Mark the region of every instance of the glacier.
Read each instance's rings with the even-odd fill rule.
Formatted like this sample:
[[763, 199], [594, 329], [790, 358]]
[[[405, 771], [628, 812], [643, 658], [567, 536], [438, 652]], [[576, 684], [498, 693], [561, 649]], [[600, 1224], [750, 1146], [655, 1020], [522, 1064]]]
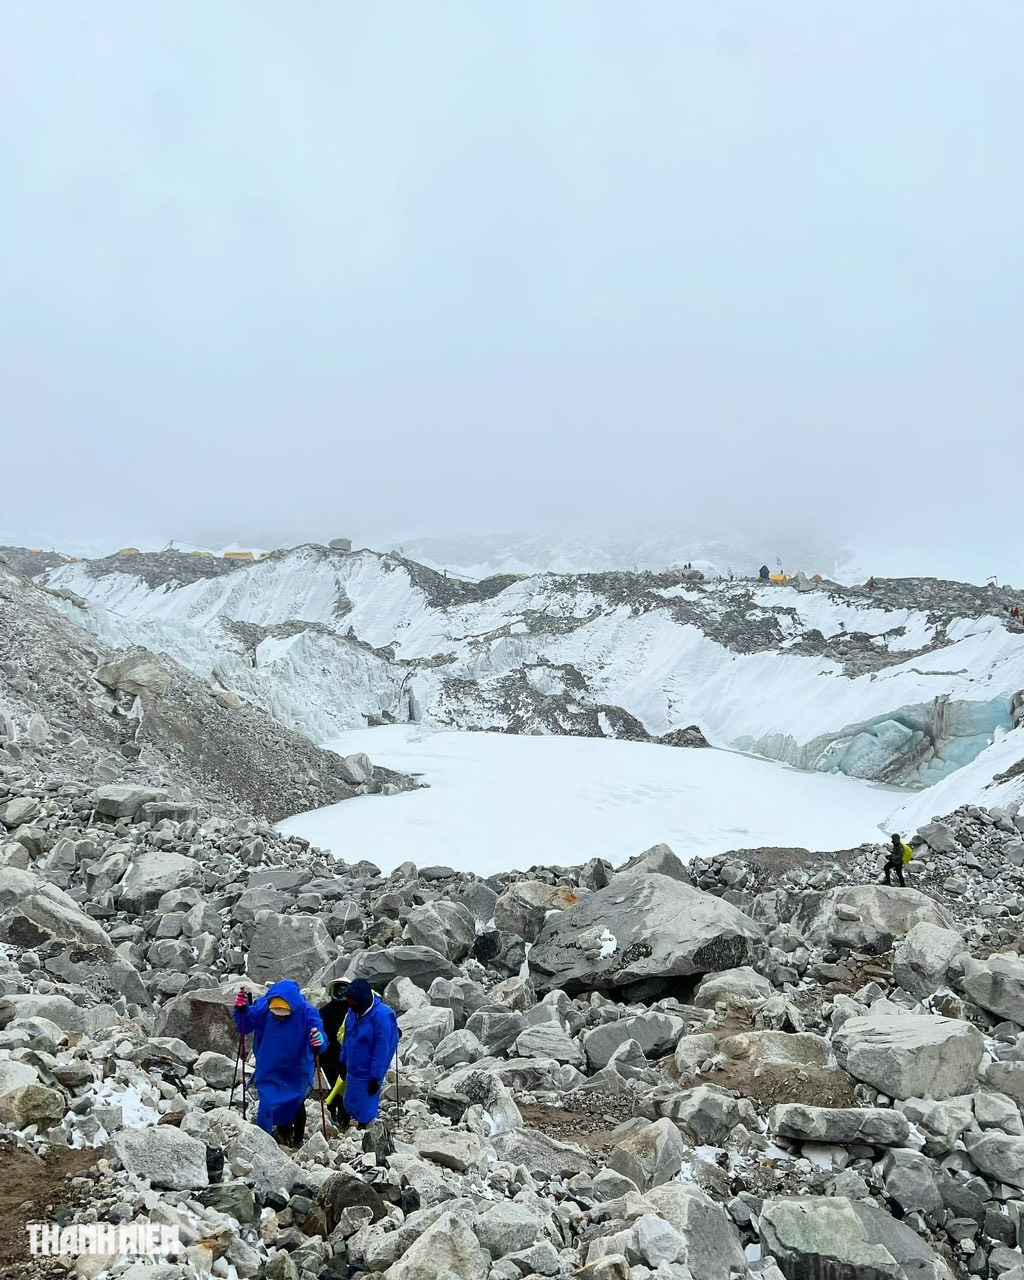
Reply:
[[910, 579], [878, 595], [825, 583], [813, 591], [737, 582], [694, 583], [680, 574], [629, 573], [503, 576], [472, 583], [454, 580], [392, 553], [342, 552], [307, 545], [229, 570], [174, 553], [68, 564], [49, 572], [45, 584], [66, 597], [53, 603], [109, 645], [164, 651], [217, 688], [231, 688], [320, 743], [370, 725], [417, 722], [434, 727], [621, 737], [652, 741], [697, 724], [711, 745], [761, 756], [804, 769], [919, 787], [935, 784], [972, 761], [1020, 718], [1014, 702], [1024, 687], [1024, 633], [1009, 626], [996, 594], [961, 584]]

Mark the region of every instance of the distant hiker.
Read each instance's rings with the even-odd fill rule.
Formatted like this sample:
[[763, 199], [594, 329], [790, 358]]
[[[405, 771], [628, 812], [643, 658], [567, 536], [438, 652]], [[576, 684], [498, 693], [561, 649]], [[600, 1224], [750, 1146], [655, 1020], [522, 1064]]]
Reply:
[[770, 574], [769, 573], [769, 569], [767, 565], [762, 565], [759, 571], [759, 580], [763, 582], [769, 581]]
[[911, 848], [902, 842], [900, 836], [894, 832], [891, 838], [891, 843], [884, 869], [884, 884], [891, 887], [891, 875], [895, 873], [899, 886], [905, 887], [903, 867], [912, 860], [913, 852]]
[[344, 1111], [363, 1129], [376, 1119], [379, 1111], [381, 1086], [397, 1050], [399, 1034], [395, 1012], [376, 996], [365, 979], [357, 978], [345, 990], [345, 999], [348, 1009], [339, 1050], [339, 1078], [328, 1100], [332, 1104], [343, 1091]]
[[272, 985], [264, 996], [253, 1002], [249, 993], [242, 988], [235, 999], [234, 1018], [239, 1031], [252, 1036], [256, 1063], [253, 1079], [260, 1097], [256, 1124], [269, 1133], [275, 1133], [289, 1146], [301, 1146], [305, 1129], [305, 1099], [313, 1080], [315, 1068], [314, 1054], [326, 1048], [326, 1039], [319, 1012], [303, 998], [298, 984], [290, 980], [282, 980]]
[[320, 1056], [320, 1063], [330, 1090], [328, 1104], [332, 1119], [339, 1128], [347, 1128], [350, 1118], [345, 1108], [340, 1088], [335, 1094], [334, 1087], [341, 1078], [340, 1048], [344, 1037], [344, 1024], [350, 1008], [346, 1000], [347, 983], [342, 979], [327, 984], [328, 1000], [318, 1009], [328, 1044]]
[[1011, 615], [1014, 619], [1020, 620], [1022, 616], [1020, 606], [1015, 604], [1010, 611]]
[[866, 585], [868, 591], [873, 592], [875, 588], [875, 580], [873, 576], [869, 576]]

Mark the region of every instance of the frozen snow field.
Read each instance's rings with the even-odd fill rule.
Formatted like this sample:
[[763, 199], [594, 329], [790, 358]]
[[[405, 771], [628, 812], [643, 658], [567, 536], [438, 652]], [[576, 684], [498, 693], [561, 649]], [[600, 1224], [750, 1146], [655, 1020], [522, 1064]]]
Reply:
[[538, 864], [575, 864], [597, 855], [618, 863], [658, 842], [666, 842], [683, 858], [744, 847], [795, 846], [828, 851], [882, 838], [878, 827], [906, 794], [841, 775], [801, 772], [784, 766], [714, 749], [683, 749], [600, 739], [433, 730], [412, 724], [349, 732], [323, 745], [343, 755], [365, 750], [375, 763], [418, 775], [430, 788], [393, 797], [367, 796], [289, 818], [278, 829], [304, 837], [348, 862], [369, 858], [386, 873], [407, 859], [419, 865], [444, 864], [483, 876]]

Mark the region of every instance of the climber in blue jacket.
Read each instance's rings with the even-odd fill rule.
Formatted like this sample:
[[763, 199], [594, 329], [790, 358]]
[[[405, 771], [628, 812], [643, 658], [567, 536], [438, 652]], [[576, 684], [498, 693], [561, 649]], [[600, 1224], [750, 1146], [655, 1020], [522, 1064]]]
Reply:
[[338, 1082], [328, 1102], [344, 1087], [344, 1109], [362, 1128], [376, 1119], [379, 1111], [381, 1085], [395, 1055], [399, 1038], [396, 1014], [372, 990], [366, 980], [359, 978], [349, 984], [344, 996], [349, 1007], [340, 1038]]
[[241, 1034], [252, 1035], [256, 1064], [253, 1080], [258, 1092], [259, 1102], [256, 1124], [269, 1133], [278, 1130], [283, 1141], [290, 1146], [301, 1146], [305, 1129], [305, 1100], [314, 1076], [316, 1055], [327, 1046], [321, 1018], [315, 1007], [305, 1000], [296, 982], [283, 980], [272, 985], [264, 996], [251, 1003], [251, 995], [242, 988], [235, 1000], [234, 1019]]

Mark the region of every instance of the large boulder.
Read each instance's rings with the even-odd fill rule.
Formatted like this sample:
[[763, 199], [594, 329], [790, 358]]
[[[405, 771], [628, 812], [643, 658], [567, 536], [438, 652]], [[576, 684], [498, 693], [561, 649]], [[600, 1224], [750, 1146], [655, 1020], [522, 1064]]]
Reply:
[[774, 995], [774, 988], [768, 980], [747, 965], [706, 976], [698, 983], [693, 1002], [698, 1007], [713, 1009], [718, 1002], [733, 1006], [759, 1005]]
[[1016, 953], [1004, 954], [995, 953], [983, 961], [965, 957], [961, 982], [962, 989], [979, 1007], [1024, 1027], [1024, 961]]
[[497, 929], [518, 936], [531, 943], [536, 942], [544, 925], [548, 912], [565, 910], [579, 902], [578, 896], [568, 889], [536, 880], [519, 880], [511, 883], [499, 894], [494, 906], [493, 919]]
[[500, 1160], [515, 1165], [523, 1165], [531, 1175], [545, 1179], [570, 1178], [581, 1173], [594, 1174], [598, 1168], [592, 1155], [573, 1145], [561, 1143], [536, 1130], [518, 1128], [496, 1135], [492, 1141]]
[[47, 1128], [60, 1122], [66, 1110], [66, 1098], [60, 1090], [43, 1086], [34, 1067], [27, 1063], [3, 1058], [0, 1062], [0, 1122], [15, 1129], [20, 1129], [34, 1123]]
[[802, 1141], [841, 1144], [862, 1143], [874, 1146], [899, 1147], [907, 1145], [910, 1134], [910, 1125], [906, 1116], [890, 1108], [867, 1107], [861, 1108], [836, 1108], [783, 1104], [772, 1108], [768, 1118], [768, 1128], [771, 1133]]
[[560, 988], [572, 995], [589, 990], [613, 990], [646, 980], [706, 974], [743, 965], [750, 957], [751, 944], [763, 938], [761, 928], [732, 904], [659, 873], [615, 875], [612, 884], [548, 920], [529, 956], [530, 971], [538, 988], [549, 990]]
[[181, 854], [163, 850], [147, 850], [134, 858], [119, 886], [118, 904], [122, 910], [139, 915], [155, 909], [162, 895], [170, 890], [202, 884], [202, 868], [196, 860]]
[[126, 1169], [135, 1176], [148, 1179], [154, 1188], [173, 1190], [191, 1190], [208, 1187], [209, 1183], [205, 1146], [203, 1142], [170, 1125], [163, 1125], [145, 1129], [125, 1129], [116, 1134], [112, 1141], [114, 1150]]
[[409, 913], [404, 934], [405, 939], [412, 945], [430, 947], [440, 952], [446, 959], [456, 962], [466, 958], [476, 938], [475, 922], [471, 912], [460, 903], [438, 900], [416, 907]]
[[138, 819], [146, 805], [163, 799], [167, 794], [163, 790], [128, 784], [110, 784], [99, 788], [93, 794], [93, 803], [97, 813], [112, 819], [126, 819], [133, 821]]
[[627, 1133], [616, 1143], [609, 1160], [609, 1167], [633, 1181], [643, 1192], [672, 1180], [678, 1175], [689, 1151], [676, 1127], [670, 1119], [663, 1119]]
[[301, 914], [287, 915], [265, 910], [257, 912], [246, 960], [246, 973], [254, 982], [269, 983], [290, 978], [303, 986], [336, 955], [336, 946], [319, 916]]
[[[183, 992], [163, 1004], [157, 1012], [153, 1028], [153, 1036], [179, 1038], [197, 1053], [212, 1052], [235, 1058], [240, 1038], [233, 1022], [232, 1007], [240, 983], [236, 980], [215, 988], [201, 988]], [[254, 988], [254, 995], [263, 993]]]
[[953, 1273], [911, 1228], [870, 1203], [838, 1197], [781, 1197], [766, 1201], [761, 1211], [760, 1228], [764, 1252], [775, 1259], [787, 1280], [954, 1280]]
[[770, 928], [782, 923], [791, 925], [812, 944], [824, 948], [847, 948], [876, 953], [890, 950], [896, 941], [905, 937], [916, 924], [925, 922], [947, 930], [953, 927], [953, 920], [934, 900], [918, 890], [877, 885], [847, 885], [819, 892], [779, 889], [758, 896], [751, 911], [754, 918]]
[[100, 952], [113, 958], [113, 946], [98, 922], [86, 914], [70, 896], [33, 872], [6, 866], [0, 868], [0, 940], [28, 949], [53, 941]]
[[315, 1167], [300, 1167], [278, 1145], [272, 1136], [246, 1120], [235, 1110], [217, 1108], [209, 1112], [188, 1111], [181, 1125], [181, 1132], [198, 1139], [204, 1145], [222, 1149], [227, 1163], [244, 1162], [251, 1170], [246, 1176], [261, 1197], [281, 1194], [290, 1195], [298, 1185], [308, 1186], [313, 1182], [317, 1190], [330, 1174], [328, 1170]]
[[461, 976], [457, 967], [431, 947], [399, 945], [387, 948], [372, 948], [359, 952], [353, 957], [341, 957], [326, 969], [317, 983], [322, 986], [333, 981], [343, 979], [351, 981], [357, 977], [364, 977], [375, 990], [382, 993], [385, 987], [397, 977], [406, 977], [423, 990], [428, 990], [437, 977], [452, 979]]
[[671, 1053], [685, 1030], [685, 1024], [682, 1019], [667, 1014], [652, 1011], [599, 1025], [583, 1034], [582, 1045], [591, 1069], [595, 1071], [605, 1067], [616, 1050], [628, 1041], [633, 1040], [639, 1044], [648, 1058], [655, 1058]]
[[969, 1155], [977, 1168], [997, 1181], [1019, 1188], [1024, 1188], [1024, 1136], [1008, 1134], [991, 1129], [983, 1132], [968, 1130], [964, 1135], [964, 1141]]
[[835, 1034], [834, 1043], [845, 1052], [846, 1068], [850, 1075], [897, 1099], [921, 1098], [940, 1100], [972, 1092], [977, 1085], [979, 1068], [985, 1049], [983, 1037], [973, 1025], [962, 1021], [928, 1014], [899, 1014], [872, 1011], [865, 1015], [848, 1019]]
[[387, 1272], [388, 1280], [439, 1280], [443, 1276], [457, 1276], [461, 1280], [484, 1280], [490, 1269], [490, 1261], [473, 1230], [462, 1217], [452, 1213], [446, 1213], [424, 1231], [402, 1256]]
[[108, 688], [136, 696], [142, 695], [161, 696], [170, 688], [171, 676], [155, 656], [146, 650], [134, 652], [119, 660], [100, 667], [95, 674], [96, 680]]
[[964, 950], [963, 938], [955, 930], [943, 928], [923, 921], [916, 924], [906, 935], [895, 956], [892, 967], [893, 978], [904, 990], [922, 1000], [945, 986], [945, 978], [951, 962], [956, 955]]
[[728, 1280], [745, 1270], [744, 1252], [739, 1235], [723, 1206], [714, 1202], [696, 1186], [688, 1183], [669, 1182], [651, 1189], [644, 1194], [642, 1203], [650, 1206], [656, 1214], [667, 1222], [684, 1238], [684, 1249], [676, 1260], [688, 1266], [695, 1280]]

